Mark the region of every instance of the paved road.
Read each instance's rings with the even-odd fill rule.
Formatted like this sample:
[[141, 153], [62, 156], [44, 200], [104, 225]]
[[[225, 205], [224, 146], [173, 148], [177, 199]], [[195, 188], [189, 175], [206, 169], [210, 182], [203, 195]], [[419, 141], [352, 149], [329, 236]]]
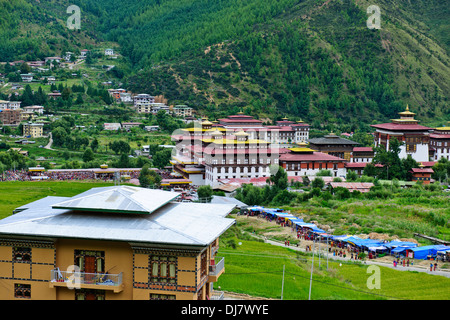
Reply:
[[44, 147], [46, 149], [53, 150], [55, 150], [51, 148], [53, 141], [52, 137], [52, 133], [50, 131], [49, 136], [49, 140], [48, 144]]

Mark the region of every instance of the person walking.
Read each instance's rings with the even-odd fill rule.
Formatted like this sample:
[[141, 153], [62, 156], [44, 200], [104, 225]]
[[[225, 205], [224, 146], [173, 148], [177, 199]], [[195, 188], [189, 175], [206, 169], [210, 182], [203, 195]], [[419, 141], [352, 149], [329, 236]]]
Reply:
[[430, 270], [431, 272], [433, 268], [433, 264], [431, 263], [430, 263]]

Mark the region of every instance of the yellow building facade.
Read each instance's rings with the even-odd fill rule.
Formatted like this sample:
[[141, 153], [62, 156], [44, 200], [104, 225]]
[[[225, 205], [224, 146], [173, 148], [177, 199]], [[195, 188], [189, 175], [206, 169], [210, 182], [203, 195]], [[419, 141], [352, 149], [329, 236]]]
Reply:
[[40, 123], [24, 123], [23, 126], [23, 135], [26, 136], [30, 136], [34, 138], [43, 136], [43, 127], [44, 125]]

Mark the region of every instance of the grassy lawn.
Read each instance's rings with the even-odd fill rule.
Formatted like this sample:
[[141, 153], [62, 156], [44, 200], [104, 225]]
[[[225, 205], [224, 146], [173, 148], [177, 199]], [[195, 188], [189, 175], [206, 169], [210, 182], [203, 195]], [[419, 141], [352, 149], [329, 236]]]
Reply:
[[32, 182], [0, 182], [0, 220], [12, 214], [14, 209], [30, 202], [38, 200], [47, 196], [57, 196], [66, 197], [73, 196], [90, 189], [96, 187], [110, 186], [114, 183], [94, 182], [78, 182], [56, 181], [36, 181]]

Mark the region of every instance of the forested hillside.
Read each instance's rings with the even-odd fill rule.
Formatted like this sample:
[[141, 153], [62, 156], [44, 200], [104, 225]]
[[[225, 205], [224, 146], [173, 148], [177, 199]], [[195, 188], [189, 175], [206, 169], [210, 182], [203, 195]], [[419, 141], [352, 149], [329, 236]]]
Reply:
[[[132, 72], [124, 77], [127, 87], [133, 91], [165, 96], [171, 104], [181, 103], [190, 105], [212, 118], [232, 113], [242, 108], [248, 113], [264, 118], [291, 116], [329, 129], [332, 124], [347, 125], [349, 130], [368, 126], [371, 122], [391, 119], [408, 104], [421, 120], [431, 125], [444, 124], [450, 113], [448, 102], [450, 87], [448, 6], [442, 0], [380, 0], [376, 3], [381, 9], [381, 30], [369, 30], [366, 25], [368, 17], [367, 8], [373, 2], [362, 0], [216, 0], [132, 0], [124, 2], [117, 0], [72, 0], [82, 11], [83, 27], [78, 33], [93, 42], [101, 39], [119, 43], [121, 55], [128, 59]], [[52, 0], [41, 0], [37, 9], [34, 1], [16, 0], [7, 2], [0, 0], [16, 18], [22, 16], [22, 7], [32, 12], [48, 12], [66, 19], [65, 7]], [[59, 48], [66, 43], [82, 42], [72, 32], [54, 30], [46, 39], [58, 42]], [[0, 39], [6, 39], [16, 46], [11, 52], [24, 52], [22, 42], [33, 48], [33, 39], [9, 39], [6, 30]], [[2, 24], [8, 23], [18, 30], [21, 25], [3, 15]], [[41, 45], [40, 51], [53, 49]]]
[[[132, 62], [145, 70], [128, 79], [128, 85], [134, 90], [163, 94], [171, 101], [193, 105], [213, 117], [231, 113], [242, 107], [249, 113], [269, 118], [291, 115], [318, 124], [339, 123], [352, 124], [349, 129], [394, 117], [409, 104], [422, 120], [441, 119], [449, 114], [448, 97], [450, 90], [448, 43], [448, 25], [444, 19], [449, 9], [440, 1], [378, 1], [382, 14], [382, 30], [369, 30], [366, 25], [368, 1], [337, 1], [221, 1], [210, 4], [202, 1], [162, 2], [158, 6], [152, 2], [138, 14], [138, 19], [128, 19], [126, 29], [109, 32], [110, 40], [118, 41]], [[126, 34], [133, 34], [135, 41], [124, 41]], [[156, 6], [157, 14], [151, 14]]]
[[66, 11], [71, 3], [67, 0], [0, 0], [0, 62], [21, 60], [30, 61], [42, 59], [47, 56], [59, 55], [63, 52], [70, 51], [74, 52], [83, 48], [95, 45], [101, 38], [103, 34], [93, 32], [93, 27], [97, 22], [96, 18], [87, 12], [82, 16], [82, 24], [83, 28], [79, 30], [69, 30], [65, 24], [70, 15]]

